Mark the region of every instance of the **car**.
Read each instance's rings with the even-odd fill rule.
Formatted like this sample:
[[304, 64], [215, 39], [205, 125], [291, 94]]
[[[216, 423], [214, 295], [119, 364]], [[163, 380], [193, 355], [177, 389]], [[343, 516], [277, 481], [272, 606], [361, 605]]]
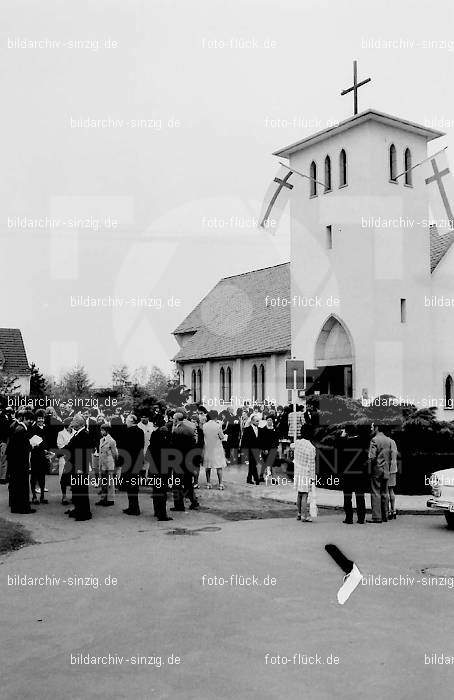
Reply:
[[435, 471], [430, 477], [426, 477], [428, 485], [431, 487], [432, 497], [427, 500], [427, 507], [443, 511], [449, 529], [454, 529], [454, 468]]

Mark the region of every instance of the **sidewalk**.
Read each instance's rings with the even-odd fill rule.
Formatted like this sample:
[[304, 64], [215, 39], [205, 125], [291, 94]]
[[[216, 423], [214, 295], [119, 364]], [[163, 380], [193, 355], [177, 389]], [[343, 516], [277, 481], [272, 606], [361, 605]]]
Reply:
[[[277, 502], [294, 504], [296, 499], [292, 480], [288, 479], [284, 473], [276, 469], [273, 478], [273, 482], [278, 481], [277, 485], [273, 485], [269, 482], [257, 487], [250, 487], [246, 485], [247, 465], [230, 465], [224, 469], [224, 479], [227, 489], [229, 484], [235, 484], [235, 488], [243, 485], [249, 496], [260, 498], [269, 499]], [[396, 509], [399, 514], [433, 515], [438, 512], [425, 506], [429, 495], [416, 495], [412, 496], [396, 494]], [[343, 510], [343, 495], [342, 491], [321, 488], [317, 488], [317, 504], [319, 508], [338, 510]], [[366, 493], [366, 504], [368, 512], [370, 512], [370, 495]], [[202, 488], [205, 480], [203, 470], [201, 469], [200, 481]], [[213, 476], [212, 483], [216, 483]]]

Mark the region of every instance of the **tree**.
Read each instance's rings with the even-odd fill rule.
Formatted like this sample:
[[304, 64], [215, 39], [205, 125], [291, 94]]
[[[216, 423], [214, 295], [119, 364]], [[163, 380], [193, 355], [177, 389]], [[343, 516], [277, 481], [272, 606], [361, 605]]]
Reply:
[[133, 371], [130, 378], [131, 382], [140, 386], [145, 387], [149, 380], [150, 373], [149, 369], [145, 366], [140, 366]]
[[165, 403], [172, 407], [180, 407], [186, 404], [192, 391], [184, 385], [179, 383], [179, 379], [175, 377], [167, 380], [166, 392], [164, 398]]
[[73, 369], [64, 374], [61, 381], [62, 388], [64, 389], [65, 394], [77, 397], [83, 396], [89, 394], [94, 384], [90, 380], [88, 375], [83, 365], [76, 365]]
[[153, 366], [150, 371], [148, 381], [146, 386], [150, 394], [155, 397], [159, 400], [164, 400], [166, 396], [168, 389], [168, 383], [170, 380], [159, 367]]
[[125, 388], [129, 381], [129, 371], [126, 364], [121, 365], [117, 365], [112, 367], [112, 386], [115, 388]]
[[8, 403], [7, 397], [17, 393], [17, 392], [20, 387], [17, 383], [18, 377], [7, 373], [0, 373], [0, 406], [5, 407]]
[[44, 377], [40, 372], [38, 367], [33, 362], [30, 366], [31, 373], [30, 380], [30, 398], [41, 398], [45, 396], [46, 392], [46, 381]]

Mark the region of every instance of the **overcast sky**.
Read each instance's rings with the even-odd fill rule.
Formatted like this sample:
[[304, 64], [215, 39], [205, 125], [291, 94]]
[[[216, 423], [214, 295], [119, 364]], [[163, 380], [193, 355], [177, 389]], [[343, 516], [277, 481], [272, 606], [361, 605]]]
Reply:
[[[454, 52], [454, 9], [448, 0], [431, 5], [414, 2], [327, 2], [300, 0], [85, 1], [4, 0], [1, 20], [2, 130], [2, 222], [0, 326], [21, 328], [29, 357], [46, 373], [56, 374], [79, 360], [99, 386], [109, 382], [112, 364], [125, 362], [131, 367], [156, 364], [166, 370], [178, 347], [170, 333], [221, 278], [289, 260], [288, 225], [273, 237], [254, 228], [262, 197], [276, 166], [272, 151], [352, 115], [352, 97], [339, 95], [352, 82], [352, 59], [359, 59], [359, 78], [372, 77], [372, 83], [360, 90], [360, 110], [371, 107], [449, 132], [441, 145], [451, 144], [454, 121], [452, 83]], [[122, 309], [76, 307], [81, 298], [122, 298]], [[36, 229], [23, 219], [50, 218], [45, 229]], [[155, 306], [137, 310], [132, 299], [140, 296]], [[85, 120], [108, 120], [106, 126], [86, 126]], [[387, 49], [380, 42], [393, 40], [398, 45]], [[25, 49], [23, 42], [41, 42]]]

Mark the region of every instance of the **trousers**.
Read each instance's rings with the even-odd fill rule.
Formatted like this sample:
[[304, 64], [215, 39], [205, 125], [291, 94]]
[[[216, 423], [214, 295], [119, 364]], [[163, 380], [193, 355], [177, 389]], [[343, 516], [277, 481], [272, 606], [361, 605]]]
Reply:
[[381, 520], [386, 521], [388, 518], [388, 477], [385, 477], [383, 473], [373, 474], [371, 476], [371, 500], [372, 520], [379, 521]]

